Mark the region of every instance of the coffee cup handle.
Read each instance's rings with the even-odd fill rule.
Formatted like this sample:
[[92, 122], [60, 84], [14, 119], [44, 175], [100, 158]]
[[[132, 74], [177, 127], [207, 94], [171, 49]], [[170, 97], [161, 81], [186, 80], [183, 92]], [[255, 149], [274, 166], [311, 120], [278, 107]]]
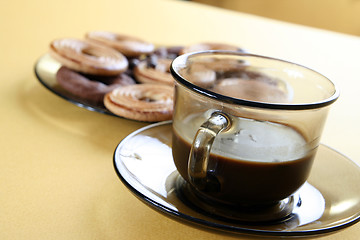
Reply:
[[215, 191], [220, 187], [219, 182], [215, 179], [208, 175], [209, 169], [208, 170], [209, 157], [211, 148], [216, 136], [222, 131], [230, 126], [230, 121], [229, 117], [220, 111], [215, 111], [210, 117], [210, 118], [201, 125], [196, 134], [192, 144], [189, 156], [188, 169], [188, 175], [190, 183], [197, 189], [203, 191]]

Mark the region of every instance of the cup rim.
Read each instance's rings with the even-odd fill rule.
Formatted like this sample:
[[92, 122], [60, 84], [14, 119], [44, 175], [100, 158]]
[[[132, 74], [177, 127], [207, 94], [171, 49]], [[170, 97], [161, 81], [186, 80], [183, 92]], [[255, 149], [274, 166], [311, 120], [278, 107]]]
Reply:
[[[261, 55], [241, 52], [224, 50], [208, 50], [204, 51], [200, 51], [188, 53], [179, 56], [175, 58], [172, 62], [170, 66], [170, 72], [173, 77], [175, 81], [187, 88], [199, 94], [225, 103], [241, 105], [251, 107], [268, 109], [289, 110], [302, 110], [322, 108], [331, 104], [337, 100], [339, 96], [339, 90], [335, 83], [328, 78], [322, 74], [312, 69], [296, 63], [277, 58]], [[228, 96], [223, 95], [198, 86], [188, 81], [179, 74], [175, 69], [175, 64], [184, 64], [188, 58], [197, 55], [211, 55], [211, 54], [234, 55], [253, 57], [266, 59], [278, 61], [284, 63], [291, 64], [302, 68], [307, 69], [314, 73], [319, 75], [326, 79], [332, 85], [334, 89], [334, 93], [329, 97], [320, 101], [317, 101], [309, 103], [296, 103], [292, 104], [288, 103], [273, 103], [254, 101], [243, 99], [235, 98]]]

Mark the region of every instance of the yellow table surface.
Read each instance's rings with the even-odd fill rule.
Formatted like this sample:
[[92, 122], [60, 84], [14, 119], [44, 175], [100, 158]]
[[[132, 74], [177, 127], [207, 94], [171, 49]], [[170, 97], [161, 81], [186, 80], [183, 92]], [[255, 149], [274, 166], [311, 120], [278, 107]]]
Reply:
[[[113, 152], [119, 141], [130, 133], [146, 124], [92, 112], [78, 107], [56, 96], [40, 85], [33, 72], [35, 61], [46, 52], [50, 41], [60, 37], [82, 37], [89, 30], [107, 30], [136, 36], [158, 44], [183, 45], [205, 41], [225, 42], [239, 45], [254, 53], [281, 58], [303, 64], [324, 74], [337, 83], [341, 91], [341, 97], [332, 107], [321, 141], [360, 163], [360, 146], [357, 138], [360, 134], [359, 120], [360, 116], [360, 38], [271, 20], [240, 13], [217, 9], [185, 1], [141, 0], [124, 1], [120, 0], [61, 0], [57, 1], [39, 0], [24, 1], [23, 0], [2, 1], [0, 9], [0, 104], [1, 108], [0, 127], [0, 239], [77, 239], [253, 239], [248, 236], [230, 235], [189, 226], [166, 217], [155, 211], [136, 199], [119, 180], [114, 170], [112, 160]], [[345, 229], [320, 238], [322, 239], [356, 240], [360, 235], [360, 223]]]

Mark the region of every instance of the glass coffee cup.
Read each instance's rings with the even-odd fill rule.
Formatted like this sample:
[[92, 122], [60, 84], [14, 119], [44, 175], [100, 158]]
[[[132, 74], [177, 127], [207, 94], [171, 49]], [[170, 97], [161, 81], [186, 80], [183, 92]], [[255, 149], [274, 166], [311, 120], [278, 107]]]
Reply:
[[184, 54], [174, 60], [170, 69], [175, 81], [175, 103], [173, 121], [173, 134], [172, 145], [174, 162], [178, 171], [187, 184], [190, 191], [198, 197], [200, 203], [205, 202], [213, 206], [229, 206], [239, 208], [253, 208], [276, 205], [292, 196], [306, 181], [310, 173], [330, 105], [338, 98], [339, 93], [334, 83], [322, 75], [304, 66], [273, 58], [230, 51], [219, 50]]

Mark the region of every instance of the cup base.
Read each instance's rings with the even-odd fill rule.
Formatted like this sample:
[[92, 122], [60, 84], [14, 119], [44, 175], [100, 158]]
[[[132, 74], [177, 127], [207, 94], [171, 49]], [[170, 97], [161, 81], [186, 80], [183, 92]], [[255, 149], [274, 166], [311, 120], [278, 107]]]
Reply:
[[293, 195], [278, 202], [270, 205], [230, 205], [218, 203], [206, 198], [199, 193], [187, 182], [180, 176], [176, 179], [176, 189], [179, 199], [185, 204], [194, 209], [212, 217], [224, 221], [230, 221], [243, 222], [249, 224], [278, 224], [278, 223], [290, 220], [293, 216], [292, 212], [295, 206], [299, 206], [301, 203], [300, 195]]

